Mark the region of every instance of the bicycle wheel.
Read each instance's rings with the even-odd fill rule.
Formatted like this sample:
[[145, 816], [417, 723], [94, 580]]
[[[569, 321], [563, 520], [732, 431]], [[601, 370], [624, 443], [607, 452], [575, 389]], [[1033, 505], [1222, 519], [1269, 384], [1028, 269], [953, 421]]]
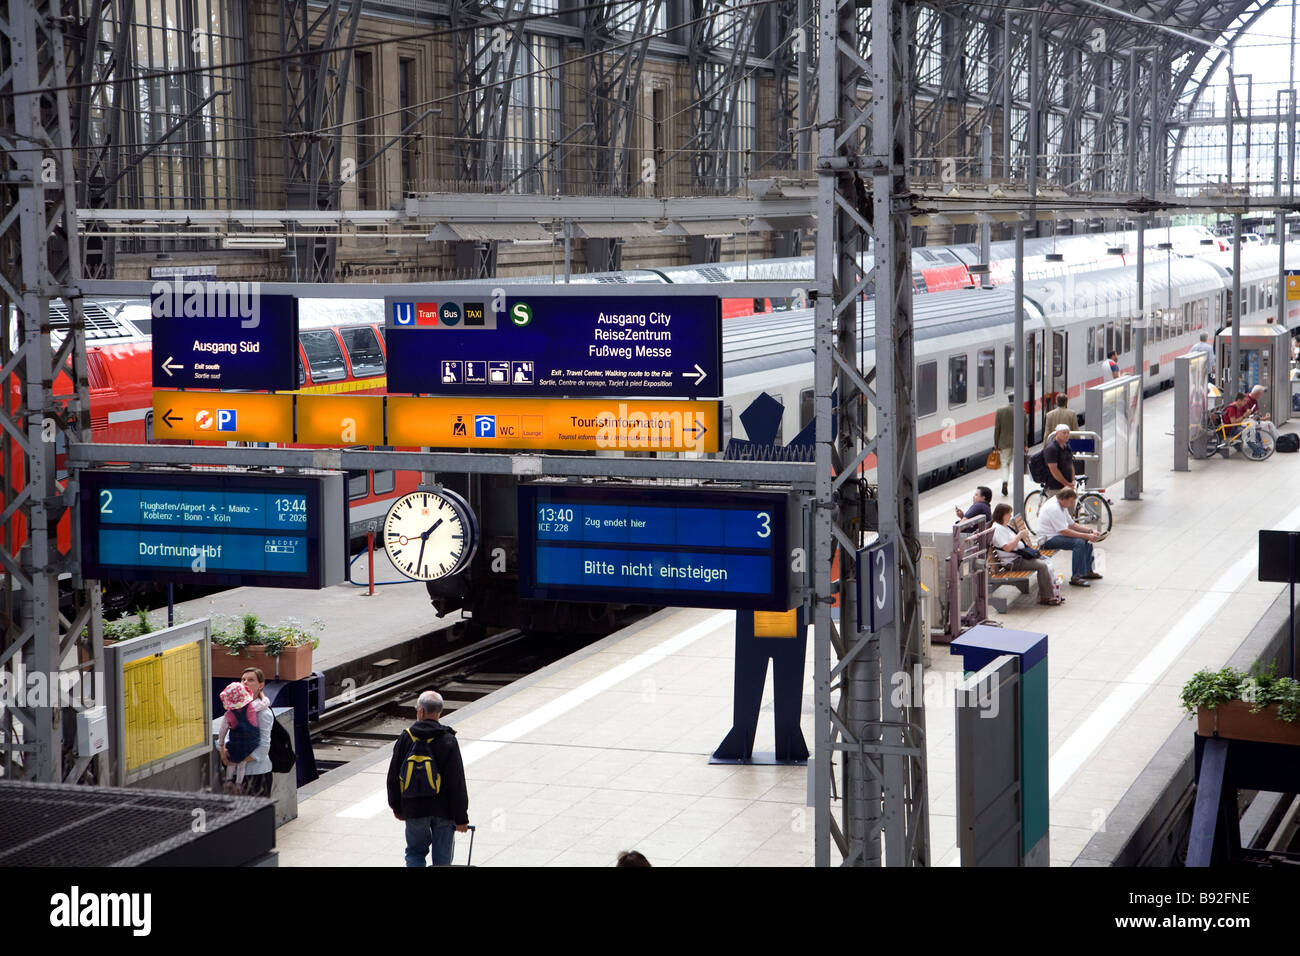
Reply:
[[1112, 527], [1112, 514], [1110, 506], [1103, 496], [1095, 492], [1087, 492], [1080, 496], [1076, 513], [1076, 521], [1088, 527], [1098, 533], [1107, 533]]
[[1253, 461], [1261, 461], [1271, 457], [1275, 450], [1275, 443], [1271, 435], [1266, 431], [1252, 424], [1243, 429], [1241, 437], [1240, 447], [1243, 454]]
[[1025, 498], [1023, 515], [1026, 526], [1031, 533], [1037, 534], [1037, 521], [1040, 510], [1047, 500], [1041, 489], [1029, 493]]

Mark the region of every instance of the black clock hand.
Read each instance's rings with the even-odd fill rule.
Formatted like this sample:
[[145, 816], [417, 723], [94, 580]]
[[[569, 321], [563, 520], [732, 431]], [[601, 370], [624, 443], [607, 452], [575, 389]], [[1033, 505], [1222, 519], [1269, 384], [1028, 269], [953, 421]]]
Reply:
[[424, 550], [427, 543], [427, 535], [422, 536], [421, 544], [415, 565], [417, 573], [422, 566], [422, 559]]
[[444, 519], [440, 518], [425, 532], [421, 535], [422, 539], [427, 541], [428, 537], [442, 524]]

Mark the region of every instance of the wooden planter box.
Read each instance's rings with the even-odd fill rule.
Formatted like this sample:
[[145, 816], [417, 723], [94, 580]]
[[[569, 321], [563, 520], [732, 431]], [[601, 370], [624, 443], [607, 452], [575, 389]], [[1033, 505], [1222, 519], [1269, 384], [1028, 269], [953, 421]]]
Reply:
[[312, 672], [313, 648], [309, 645], [301, 645], [283, 649], [278, 657], [278, 679], [283, 680], [299, 680], [310, 676]]
[[242, 676], [243, 671], [250, 667], [260, 668], [268, 680], [273, 678], [276, 668], [276, 660], [266, 653], [265, 645], [248, 645], [242, 654], [232, 656], [224, 646], [213, 644], [211, 648], [212, 676], [219, 678], [238, 678]]
[[1197, 734], [1207, 737], [1216, 736], [1225, 738], [1300, 746], [1300, 723], [1288, 723], [1277, 719], [1278, 705], [1271, 705], [1256, 713], [1249, 711], [1252, 705], [1243, 701], [1229, 701], [1213, 709], [1199, 708], [1197, 714]]

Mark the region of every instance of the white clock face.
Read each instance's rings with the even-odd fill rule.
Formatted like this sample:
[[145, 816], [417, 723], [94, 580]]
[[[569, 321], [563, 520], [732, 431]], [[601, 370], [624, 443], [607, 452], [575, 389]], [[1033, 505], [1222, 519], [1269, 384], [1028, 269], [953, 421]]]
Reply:
[[384, 522], [383, 536], [385, 549], [394, 566], [409, 577], [420, 580], [434, 580], [453, 574], [463, 566], [471, 555], [473, 531], [467, 505], [443, 493], [432, 491], [417, 491], [401, 498], [392, 506]]

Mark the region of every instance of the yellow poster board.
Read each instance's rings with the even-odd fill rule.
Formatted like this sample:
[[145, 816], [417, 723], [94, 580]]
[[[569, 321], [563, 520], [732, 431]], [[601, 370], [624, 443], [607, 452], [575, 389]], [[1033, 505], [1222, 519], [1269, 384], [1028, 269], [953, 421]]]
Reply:
[[210, 723], [205, 708], [204, 677], [205, 671], [201, 654], [204, 645], [201, 640], [164, 650], [160, 653], [124, 663], [122, 683], [124, 761], [127, 774], [192, 748], [206, 746], [210, 735]]

